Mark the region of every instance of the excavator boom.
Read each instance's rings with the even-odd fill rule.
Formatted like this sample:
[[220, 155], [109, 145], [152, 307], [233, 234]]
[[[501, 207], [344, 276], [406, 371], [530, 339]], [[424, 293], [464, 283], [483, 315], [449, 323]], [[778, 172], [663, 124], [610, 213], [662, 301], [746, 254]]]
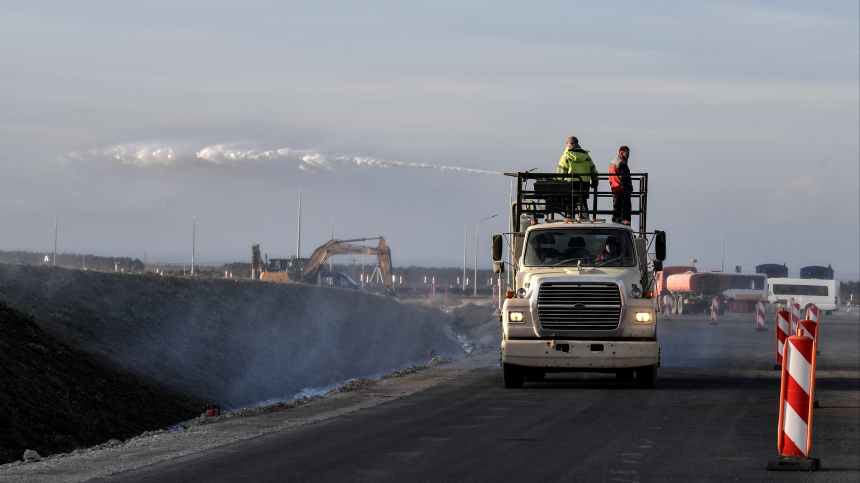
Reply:
[[[294, 275], [298, 277], [295, 281], [287, 273], [267, 273], [259, 279], [286, 282], [305, 281], [311, 280], [318, 269], [327, 258], [336, 255], [377, 255], [384, 282], [388, 293], [392, 297], [395, 293], [392, 286], [391, 267], [391, 252], [383, 237], [343, 240], [332, 240], [317, 248], [309, 258], [299, 273]], [[378, 247], [352, 245], [348, 243], [364, 241], [378, 239]], [[259, 245], [254, 245], [252, 249], [252, 260], [255, 271], [259, 258]]]

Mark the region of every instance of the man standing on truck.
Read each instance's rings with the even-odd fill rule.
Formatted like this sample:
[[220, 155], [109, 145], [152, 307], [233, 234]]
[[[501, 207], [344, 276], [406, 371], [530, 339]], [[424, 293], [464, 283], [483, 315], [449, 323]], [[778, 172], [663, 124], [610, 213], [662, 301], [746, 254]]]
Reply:
[[629, 224], [631, 216], [631, 193], [633, 189], [629, 168], [627, 164], [629, 157], [630, 149], [626, 146], [620, 146], [618, 155], [610, 164], [610, 182], [613, 195], [613, 223], [625, 223]]
[[[557, 173], [562, 174], [580, 175], [576, 178], [567, 178], [568, 182], [573, 179], [574, 189], [584, 193], [582, 199], [578, 200], [581, 207], [580, 216], [587, 217], [586, 213], [588, 210], [587, 201], [589, 184], [592, 189], [596, 190], [598, 185], [598, 172], [589, 154], [589, 152], [581, 148], [576, 137], [572, 136], [568, 139], [567, 148], [560, 159], [557, 169]], [[576, 206], [577, 203], [575, 199], [572, 205]]]

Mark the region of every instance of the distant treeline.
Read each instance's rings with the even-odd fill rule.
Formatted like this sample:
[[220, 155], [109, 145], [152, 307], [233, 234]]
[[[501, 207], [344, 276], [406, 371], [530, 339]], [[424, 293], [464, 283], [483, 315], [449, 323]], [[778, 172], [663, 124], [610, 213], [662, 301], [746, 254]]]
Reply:
[[848, 282], [840, 282], [841, 294], [843, 300], [848, 298], [852, 294], [856, 296], [855, 299], [860, 300], [860, 282], [856, 281], [850, 281]]
[[[60, 267], [108, 271], [121, 270], [125, 272], [138, 273], [145, 271], [142, 260], [126, 257], [104, 257], [92, 255], [61, 253], [57, 255], [56, 265]], [[419, 285], [432, 283], [434, 279], [437, 287], [447, 283], [450, 287], [462, 283], [463, 271], [462, 267], [429, 267], [410, 266], [394, 268], [395, 284]], [[202, 267], [195, 264], [195, 276], [206, 277], [228, 277], [249, 279], [251, 275], [251, 264], [247, 262], [234, 262], [215, 267]], [[0, 251], [0, 262], [40, 265], [52, 265], [53, 253], [46, 253], [22, 251]], [[334, 263], [332, 271], [345, 273], [358, 283], [361, 279], [363, 267], [359, 264], [342, 264]], [[860, 300], [860, 282], [856, 281], [840, 282], [842, 298], [847, 299], [853, 294], [856, 300]], [[478, 288], [488, 286], [488, 280], [497, 280], [497, 275], [488, 269], [478, 269]], [[190, 274], [190, 266], [183, 272], [182, 268], [164, 270], [164, 274], [175, 275]], [[371, 277], [376, 266], [375, 257], [373, 263], [366, 263], [363, 272], [366, 277]], [[474, 268], [466, 268], [466, 276], [469, 281], [469, 286], [473, 286]], [[329, 264], [325, 263], [321, 269], [328, 270]]]
[[[442, 285], [446, 283], [450, 285], [462, 284], [463, 271], [462, 267], [447, 267], [441, 268], [410, 266], [408, 267], [394, 267], [393, 272], [395, 283], [412, 284], [425, 284], [425, 278], [427, 284], [433, 283], [434, 276], [436, 285]], [[235, 262], [222, 265], [215, 270], [215, 275], [223, 276], [225, 272], [233, 274], [233, 278], [251, 278], [251, 264], [247, 262]], [[332, 267], [332, 271], [345, 273], [358, 283], [361, 279], [362, 269], [361, 264], [341, 264], [335, 263]], [[496, 275], [490, 269], [478, 269], [479, 286], [487, 285], [490, 278], [496, 279]], [[376, 263], [374, 258], [374, 263], [367, 263], [363, 269], [364, 277], [369, 277], [374, 273]], [[474, 268], [467, 268], [466, 273], [470, 287], [475, 274]], [[329, 271], [329, 264], [325, 263], [319, 269]]]
[[108, 271], [121, 270], [127, 272], [143, 272], [145, 266], [141, 260], [127, 257], [105, 257], [89, 255], [66, 253], [58, 253], [54, 264], [53, 253], [18, 251], [0, 251], [0, 262], [29, 264], [36, 265], [54, 265], [66, 268], [72, 268]]
[[[121, 271], [129, 273], [140, 273], [144, 271], [144, 264], [141, 260], [127, 257], [105, 257], [86, 254], [57, 253], [56, 266], [71, 268], [106, 271]], [[393, 272], [396, 284], [422, 284], [435, 282], [438, 286], [446, 283], [451, 286], [462, 283], [463, 271], [462, 267], [446, 267], [442, 268], [411, 266], [407, 267], [394, 267]], [[226, 277], [250, 279], [251, 275], [251, 264], [247, 262], [234, 262], [215, 267], [194, 265], [195, 276], [206, 277]], [[53, 253], [48, 253], [21, 251], [0, 251], [0, 262], [39, 265], [53, 265]], [[334, 263], [332, 271], [345, 273], [357, 282], [361, 280], [362, 264], [340, 264]], [[161, 267], [162, 272], [167, 275], [190, 275], [191, 266], [185, 267]], [[496, 280], [496, 275], [487, 269], [478, 269], [479, 287], [486, 286], [490, 278]], [[376, 265], [375, 258], [373, 263], [367, 263], [363, 268], [365, 280], [373, 274]], [[466, 276], [469, 280], [469, 286], [473, 286], [474, 268], [467, 268]], [[325, 263], [320, 269], [328, 270], [329, 264]], [[149, 271], [153, 271], [153, 267], [149, 266]]]

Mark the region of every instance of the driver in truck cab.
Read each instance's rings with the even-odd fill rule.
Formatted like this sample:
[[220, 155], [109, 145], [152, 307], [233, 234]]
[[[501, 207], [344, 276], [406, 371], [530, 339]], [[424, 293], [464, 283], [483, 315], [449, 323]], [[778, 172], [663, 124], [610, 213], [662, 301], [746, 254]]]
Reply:
[[605, 250], [596, 256], [596, 260], [609, 260], [616, 259], [624, 257], [619, 248], [619, 243], [618, 239], [614, 236], [608, 236], [606, 240]]
[[555, 237], [551, 234], [542, 234], [531, 238], [529, 242], [530, 248], [527, 252], [527, 257], [525, 261], [526, 265], [551, 265], [559, 255], [559, 251], [551, 246], [555, 243]]

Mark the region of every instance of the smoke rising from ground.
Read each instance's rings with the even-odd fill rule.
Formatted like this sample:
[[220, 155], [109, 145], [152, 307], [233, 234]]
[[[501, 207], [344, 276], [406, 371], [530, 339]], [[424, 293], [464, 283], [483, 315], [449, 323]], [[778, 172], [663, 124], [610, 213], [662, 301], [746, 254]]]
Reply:
[[339, 167], [413, 168], [483, 174], [503, 174], [498, 172], [467, 168], [398, 161], [383, 160], [365, 156], [339, 155], [325, 154], [316, 150], [296, 150], [288, 148], [269, 150], [244, 149], [232, 144], [216, 144], [197, 149], [190, 147], [174, 147], [148, 143], [131, 143], [117, 145], [106, 148], [72, 152], [65, 157], [69, 161], [107, 167], [118, 165], [128, 165], [142, 168], [156, 166], [180, 166], [192, 164], [207, 166], [232, 166], [274, 163], [291, 165], [310, 173], [322, 171], [337, 172]]
[[128, 371], [195, 398], [218, 403], [224, 408], [234, 408], [275, 398], [291, 397], [307, 388], [317, 388], [354, 378], [389, 372], [414, 364], [427, 363], [428, 352], [432, 347], [440, 357], [460, 354], [463, 348], [442, 329], [449, 318], [434, 308], [403, 305], [390, 298], [352, 291], [304, 285], [117, 274], [24, 265], [0, 264], [0, 291], [8, 305], [34, 314], [36, 322], [49, 332]]

